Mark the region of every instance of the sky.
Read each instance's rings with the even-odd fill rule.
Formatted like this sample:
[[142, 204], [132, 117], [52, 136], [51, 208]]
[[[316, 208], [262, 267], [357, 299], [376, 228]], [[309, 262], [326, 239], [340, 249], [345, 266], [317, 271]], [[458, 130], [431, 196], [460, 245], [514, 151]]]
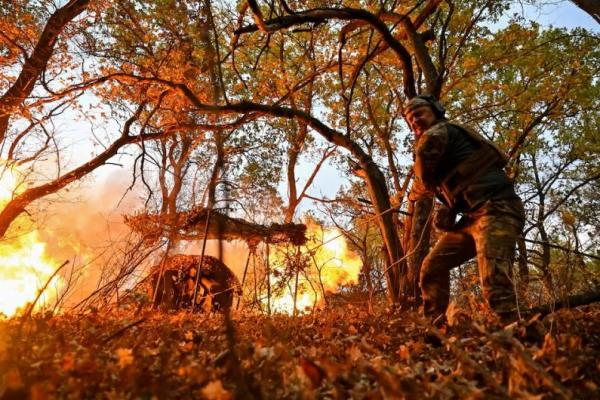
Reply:
[[591, 30], [595, 32], [600, 32], [600, 25], [590, 15], [586, 13], [570, 1], [554, 1], [558, 4], [551, 4], [541, 8], [536, 7], [529, 5], [514, 5], [507, 15], [515, 13], [528, 19], [538, 22], [543, 26], [547, 26], [564, 27], [570, 29], [578, 27], [583, 27]]

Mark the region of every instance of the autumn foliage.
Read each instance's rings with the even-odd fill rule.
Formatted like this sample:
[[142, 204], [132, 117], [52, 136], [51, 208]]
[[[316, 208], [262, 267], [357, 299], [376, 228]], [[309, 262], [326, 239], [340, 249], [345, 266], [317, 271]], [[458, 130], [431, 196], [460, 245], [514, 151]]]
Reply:
[[[380, 307], [371, 315], [361, 305], [339, 304], [326, 310], [295, 318], [284, 315], [236, 315], [234, 356], [228, 346], [223, 319], [220, 315], [196, 315], [183, 312], [166, 314], [149, 311], [140, 314], [124, 309], [107, 313], [93, 312], [83, 316], [39, 317], [29, 321], [3, 321], [0, 326], [0, 369], [2, 373], [4, 398], [92, 398], [99, 394], [111, 398], [204, 398], [208, 399], [259, 398], [463, 398], [578, 398], [593, 397], [600, 384], [598, 371], [600, 310], [597, 306], [559, 312], [541, 321], [536, 319], [497, 331], [490, 316], [477, 310], [480, 317], [466, 319], [466, 310], [453, 310], [454, 325], [446, 332], [436, 331], [416, 313]], [[240, 394], [232, 363], [237, 363], [248, 392]]]

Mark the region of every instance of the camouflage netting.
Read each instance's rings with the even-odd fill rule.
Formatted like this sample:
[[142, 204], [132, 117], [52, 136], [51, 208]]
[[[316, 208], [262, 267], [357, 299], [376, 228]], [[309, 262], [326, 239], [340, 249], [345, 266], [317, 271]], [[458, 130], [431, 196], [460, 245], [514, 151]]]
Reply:
[[[221, 212], [213, 210], [210, 214], [209, 223], [206, 235], [208, 239], [217, 239], [229, 241], [234, 240], [243, 240], [253, 245], [263, 242], [271, 244], [279, 244], [288, 243], [300, 246], [306, 242], [306, 226], [302, 224], [272, 224], [268, 226], [253, 223], [242, 219], [229, 217]], [[203, 239], [207, 221], [208, 210], [204, 208], [197, 208], [187, 212], [182, 212], [177, 214], [174, 219], [169, 216], [162, 216], [157, 214], [141, 213], [125, 216], [125, 223], [133, 230], [143, 235], [148, 241], [157, 240], [161, 237], [172, 235], [174, 239], [185, 240], [196, 240]]]

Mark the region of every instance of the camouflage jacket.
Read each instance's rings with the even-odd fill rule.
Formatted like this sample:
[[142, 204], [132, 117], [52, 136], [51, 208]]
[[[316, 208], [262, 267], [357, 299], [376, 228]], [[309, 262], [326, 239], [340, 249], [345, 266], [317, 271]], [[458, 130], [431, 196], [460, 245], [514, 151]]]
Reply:
[[[503, 163], [495, 145], [487, 146], [482, 142], [486, 139], [474, 140], [474, 132], [469, 133], [466, 128], [445, 120], [441, 120], [421, 135], [415, 143], [415, 160], [413, 168], [415, 174], [415, 178], [410, 197], [414, 200], [436, 194], [443, 203], [457, 212], [468, 212], [476, 209], [488, 200], [516, 198], [512, 183], [502, 168]], [[492, 163], [482, 167], [482, 163], [477, 164], [470, 161], [479, 156], [483, 158], [492, 158]]]

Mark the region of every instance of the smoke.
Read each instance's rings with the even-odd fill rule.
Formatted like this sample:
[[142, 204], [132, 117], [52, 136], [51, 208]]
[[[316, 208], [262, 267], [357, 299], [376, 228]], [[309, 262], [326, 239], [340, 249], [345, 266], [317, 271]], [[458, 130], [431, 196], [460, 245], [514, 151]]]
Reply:
[[106, 179], [97, 183], [89, 183], [73, 191], [61, 194], [61, 198], [50, 205], [40, 230], [43, 237], [48, 245], [47, 251], [53, 256], [71, 257], [84, 256], [110, 244], [129, 230], [123, 221], [122, 214], [132, 211], [138, 201], [132, 194], [123, 197], [129, 182], [114, 173]]
[[124, 223], [122, 215], [131, 212], [140, 206], [141, 201], [135, 190], [127, 191], [130, 181], [121, 171], [116, 171], [102, 179], [84, 181], [79, 187], [65, 191], [43, 203], [45, 209], [38, 210], [43, 217], [37, 224], [40, 238], [46, 245], [46, 255], [60, 264], [69, 260], [69, 267], [65, 269], [63, 275], [67, 277], [73, 275], [76, 280], [72, 283], [73, 289], [67, 300], [68, 304], [76, 303], [97, 288], [98, 283], [106, 263], [123, 238], [128, 235], [129, 229]]

